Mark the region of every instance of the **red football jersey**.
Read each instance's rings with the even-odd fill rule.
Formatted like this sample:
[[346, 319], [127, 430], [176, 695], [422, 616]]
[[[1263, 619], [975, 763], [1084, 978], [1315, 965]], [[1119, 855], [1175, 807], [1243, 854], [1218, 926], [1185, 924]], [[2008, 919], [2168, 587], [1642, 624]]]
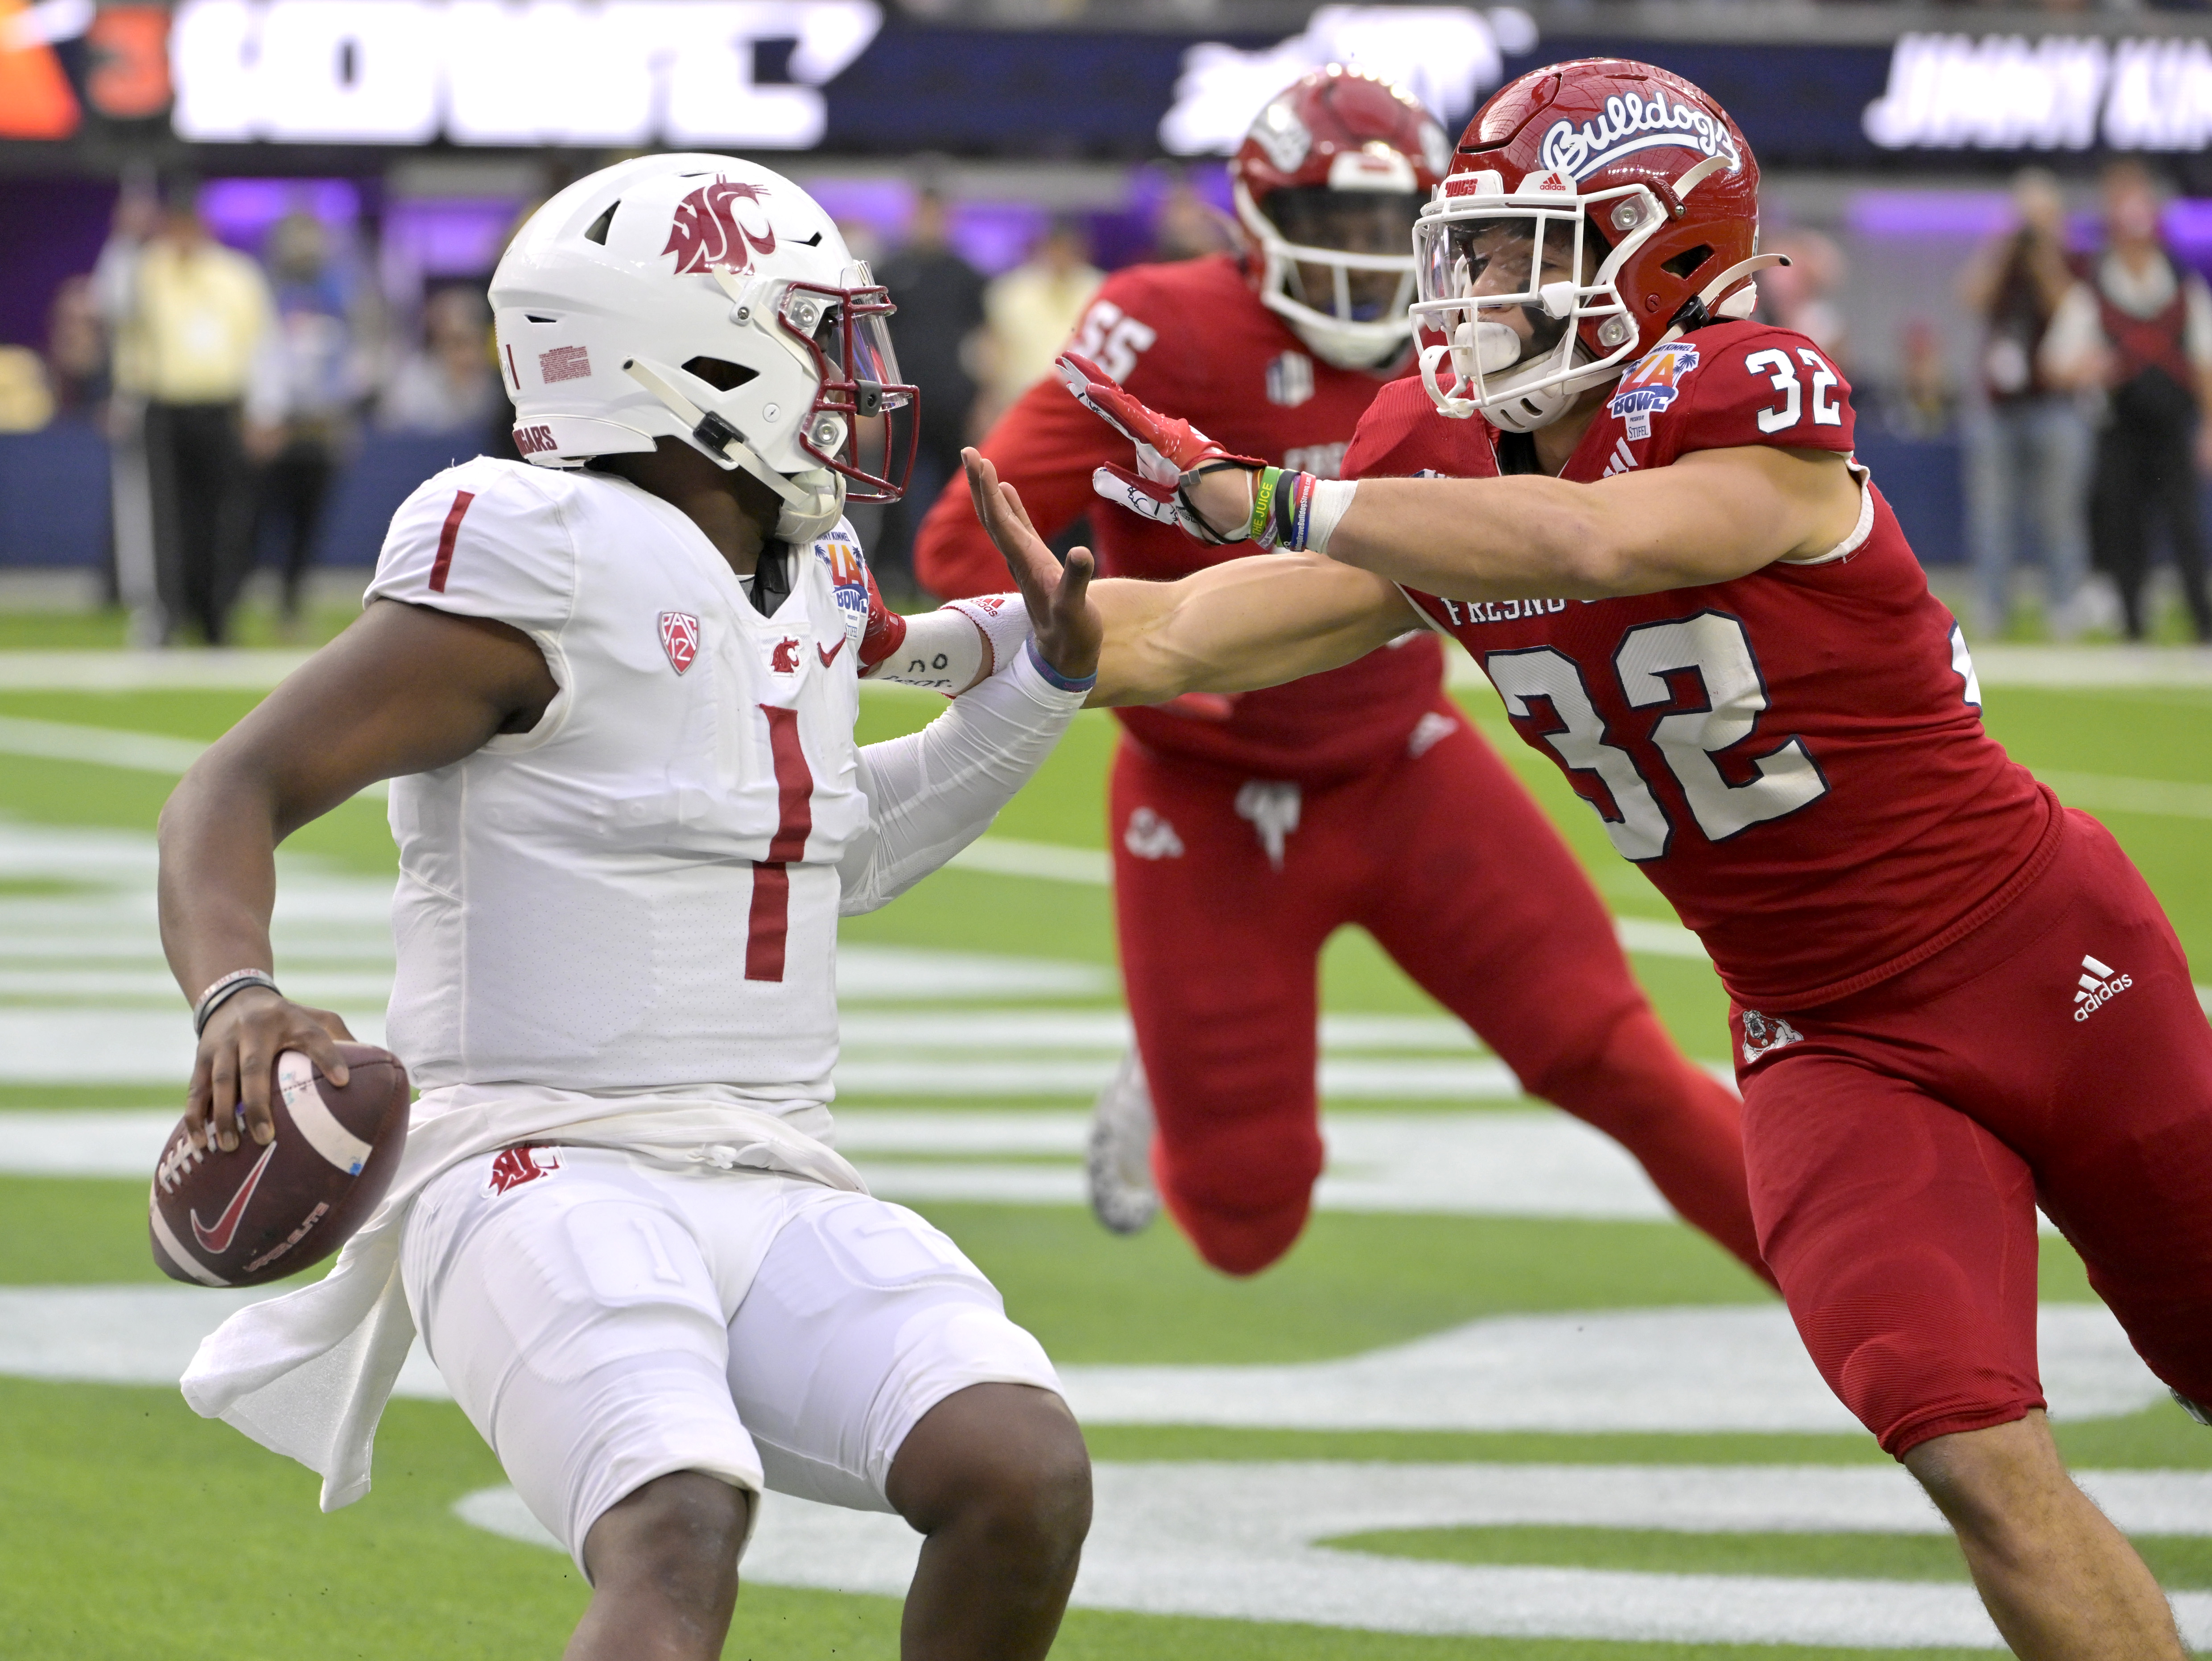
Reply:
[[[2055, 800], [1984, 731], [1972, 662], [1955, 619], [1935, 598], [1889, 507], [1869, 482], [1857, 532], [1825, 560], [1771, 565], [1735, 581], [1625, 599], [1461, 602], [1415, 593], [1413, 601], [1485, 666], [1523, 739], [1551, 756], [1601, 817], [1617, 849], [1644, 868], [1703, 940], [1738, 1002], [1765, 1010], [1805, 1007], [1865, 987], [1923, 959], [1993, 914], [2036, 873], [2056, 846]], [[1688, 451], [1760, 444], [1851, 452], [1853, 421], [1848, 384], [1803, 335], [1753, 322], [1721, 322], [1657, 350], [1628, 370], [1561, 474], [1577, 483], [1668, 464]], [[1415, 380], [1389, 386], [1359, 426], [1346, 476], [1496, 476], [1500, 435], [1484, 422], [1442, 417]]]
[[[1373, 374], [1334, 368], [1313, 357], [1280, 319], [1260, 302], [1236, 259], [1227, 255], [1122, 270], [1105, 283], [1076, 332], [1077, 346], [1154, 408], [1188, 419], [1232, 451], [1334, 478], [1361, 415], [1383, 386]], [[1441, 649], [1432, 638], [1419, 636], [1329, 673], [1228, 699], [1187, 698], [1167, 707], [1116, 710], [1132, 734], [1149, 747], [1265, 777], [1312, 781], [1357, 772], [1397, 757], [1434, 697], [1442, 676]], [[1250, 550], [1249, 546], [1209, 547], [1097, 498], [1091, 483], [1095, 468], [1108, 463], [1133, 465], [1129, 442], [1078, 403], [1054, 375], [1024, 394], [979, 446], [1020, 495], [1037, 529], [1049, 539], [1088, 511], [1102, 575], [1169, 581]], [[1004, 590], [1009, 583], [1004, 562], [981, 529], [963, 484], [955, 480], [927, 515], [915, 546], [916, 575], [929, 589], [951, 598]]]

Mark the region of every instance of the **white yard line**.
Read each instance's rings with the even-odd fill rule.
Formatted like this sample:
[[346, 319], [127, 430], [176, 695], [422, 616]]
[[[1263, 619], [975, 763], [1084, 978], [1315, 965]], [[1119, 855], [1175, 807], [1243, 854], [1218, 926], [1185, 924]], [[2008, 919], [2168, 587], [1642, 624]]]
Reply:
[[[1343, 1360], [1267, 1365], [1063, 1366], [1059, 1371], [1070, 1403], [1085, 1422], [1314, 1430], [1863, 1433], [1814, 1372], [1783, 1307], [1764, 1304], [1493, 1317]], [[0, 1375], [88, 1383], [173, 1384], [204, 1335], [254, 1294], [160, 1285], [0, 1287]], [[2104, 1305], [2044, 1304], [2039, 1342], [2044, 1386], [2057, 1419], [2123, 1416], [2168, 1399]], [[417, 1348], [400, 1377], [401, 1395], [445, 1399], [447, 1386]]]
[[[1650, 1221], [1673, 1215], [1638, 1166], [1617, 1144], [1577, 1121], [1550, 1110], [1503, 1110], [1480, 1112], [1347, 1112], [1323, 1116], [1328, 1165], [1315, 1194], [1317, 1208], [1330, 1211]], [[1079, 1165], [1089, 1120], [1084, 1112], [844, 1109], [836, 1111], [836, 1145], [855, 1161], [873, 1192], [889, 1199], [1076, 1207], [1087, 1202]], [[0, 1176], [145, 1179], [175, 1119], [174, 1110], [12, 1110], [0, 1115]], [[893, 1070], [910, 1086], [915, 1068], [904, 1064]]]
[[[1878, 1467], [1529, 1466], [1252, 1462], [1158, 1464], [1106, 1462], [1093, 1467], [1097, 1512], [1071, 1602], [1078, 1607], [1428, 1634], [1865, 1647], [1997, 1647], [1996, 1637], [1970, 1585], [1461, 1565], [1328, 1548], [1331, 1536], [1387, 1529], [1546, 1524], [1703, 1532], [1744, 1528], [1937, 1534], [1942, 1524], [1902, 1471]], [[768, 1497], [744, 1569], [754, 1582], [898, 1597], [911, 1580], [921, 1540], [896, 1516], [847, 1511], [778, 1494]], [[2083, 1480], [2121, 1526], [2143, 1531], [2212, 1533], [2212, 1481], [2197, 1472], [2084, 1472]], [[467, 1494], [453, 1509], [467, 1524], [549, 1548], [555, 1542], [507, 1488]], [[2196, 1644], [2212, 1635], [2212, 1594], [2183, 1593], [2173, 1599], [2184, 1632]]]

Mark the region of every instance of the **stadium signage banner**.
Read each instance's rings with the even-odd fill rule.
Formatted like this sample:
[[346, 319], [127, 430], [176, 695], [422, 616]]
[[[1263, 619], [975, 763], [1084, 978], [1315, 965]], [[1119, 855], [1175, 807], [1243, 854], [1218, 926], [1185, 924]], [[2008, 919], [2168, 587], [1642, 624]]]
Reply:
[[[170, 33], [175, 132], [189, 141], [415, 144], [441, 137], [470, 145], [626, 145], [662, 141], [679, 145], [807, 149], [822, 143], [827, 121], [822, 86], [847, 68], [875, 39], [884, 19], [873, 0], [183, 0]], [[764, 48], [783, 60], [783, 74], [772, 82], [759, 76]]]
[[1557, 58], [1620, 54], [1654, 61], [1702, 85], [1729, 108], [1769, 167], [1955, 167], [1961, 154], [2001, 156], [2087, 150], [2201, 153], [2212, 149], [2212, 44], [2148, 16], [2107, 37], [2078, 25], [2044, 35], [1921, 33], [1861, 40], [1663, 37], [1600, 26], [1601, 8], [1578, 14], [1575, 32], [1546, 37], [1514, 6], [1323, 4], [1295, 35], [1211, 37], [1127, 28], [994, 28], [928, 21], [880, 0], [179, 0], [178, 5], [0, 1], [0, 138], [68, 143], [89, 123], [111, 142], [327, 146], [420, 144], [592, 149], [667, 145], [903, 156], [930, 149], [973, 155], [1122, 158], [1226, 154], [1267, 99], [1307, 68], [1353, 61], [1407, 84], [1453, 130], [1503, 80]]
[[2112, 150], [2195, 152], [2212, 143], [2212, 50], [2203, 39], [2101, 39], [1915, 33], [1900, 38], [1893, 51], [1887, 90], [1863, 114], [1866, 135], [1884, 149], [2087, 150], [2100, 143]]

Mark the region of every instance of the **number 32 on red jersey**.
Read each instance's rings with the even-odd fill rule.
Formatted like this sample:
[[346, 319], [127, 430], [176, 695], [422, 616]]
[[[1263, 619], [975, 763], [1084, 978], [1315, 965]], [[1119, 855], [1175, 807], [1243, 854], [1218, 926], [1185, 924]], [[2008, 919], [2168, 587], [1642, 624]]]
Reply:
[[[1724, 841], [1752, 825], [1793, 813], [1827, 794], [1829, 785], [1801, 739], [1792, 737], [1756, 755], [1741, 753], [1769, 700], [1741, 620], [1709, 610], [1689, 618], [1643, 624], [1629, 629], [1613, 654], [1612, 667], [1621, 694], [1631, 709], [1666, 705], [1678, 697], [1668, 677], [1692, 670], [1704, 684], [1705, 707], [1668, 712], [1654, 722], [1650, 739], [1679, 787], [1699, 830], [1711, 842]], [[1487, 653], [1484, 668], [1516, 721], [1537, 719], [1536, 701], [1548, 704], [1555, 726], [1540, 735], [1569, 770], [1595, 775], [1610, 797], [1613, 812], [1593, 799], [1615, 849], [1632, 861], [1658, 860], [1668, 853], [1675, 828], [1629, 751], [1608, 741], [1610, 733], [1577, 662], [1554, 648]]]

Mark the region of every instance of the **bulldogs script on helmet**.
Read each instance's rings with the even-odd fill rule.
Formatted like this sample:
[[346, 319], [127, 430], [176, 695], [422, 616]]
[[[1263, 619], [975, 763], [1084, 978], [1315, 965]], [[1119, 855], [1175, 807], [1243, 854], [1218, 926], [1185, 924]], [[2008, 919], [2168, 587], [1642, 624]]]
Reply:
[[759, 204], [761, 191], [753, 185], [716, 179], [686, 196], [674, 210], [667, 244], [660, 252], [677, 255], [676, 274], [702, 273], [718, 265], [737, 271], [750, 271], [754, 252], [773, 254], [776, 245], [774, 231], [763, 216], [757, 231], [738, 222], [736, 204], [741, 201]]

